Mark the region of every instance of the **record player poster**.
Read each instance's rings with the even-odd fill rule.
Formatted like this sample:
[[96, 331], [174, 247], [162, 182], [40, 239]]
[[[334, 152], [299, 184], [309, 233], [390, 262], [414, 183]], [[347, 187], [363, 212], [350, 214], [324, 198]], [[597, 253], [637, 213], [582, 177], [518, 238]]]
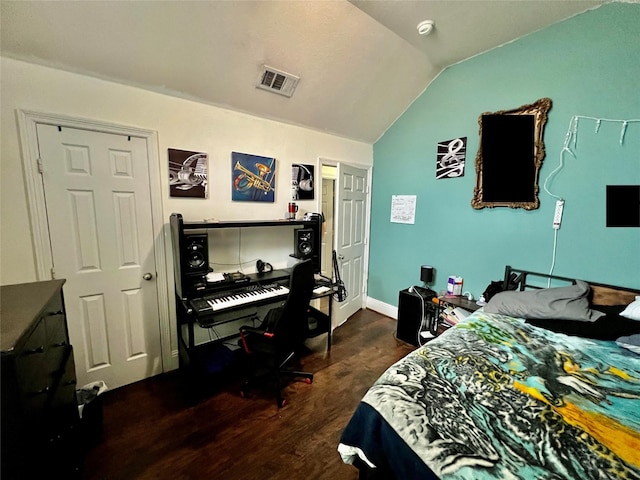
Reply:
[[199, 152], [186, 151], [175, 149], [168, 149], [169, 175], [169, 181], [170, 197], [208, 198], [208, 154]]
[[275, 202], [275, 189], [276, 159], [272, 158], [249, 154], [232, 152], [232, 201], [239, 201], [270, 202]]
[[292, 164], [292, 200], [310, 200], [314, 199], [314, 165]]
[[464, 176], [466, 153], [467, 136], [455, 139], [439, 142], [437, 148], [437, 160], [436, 179], [461, 177]]

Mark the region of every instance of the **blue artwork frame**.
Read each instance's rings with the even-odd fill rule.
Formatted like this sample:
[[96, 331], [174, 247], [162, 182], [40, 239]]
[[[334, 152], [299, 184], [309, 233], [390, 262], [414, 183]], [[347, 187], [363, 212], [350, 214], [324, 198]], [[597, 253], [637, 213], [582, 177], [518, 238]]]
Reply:
[[276, 159], [274, 158], [236, 152], [232, 152], [232, 179], [232, 201], [275, 202]]

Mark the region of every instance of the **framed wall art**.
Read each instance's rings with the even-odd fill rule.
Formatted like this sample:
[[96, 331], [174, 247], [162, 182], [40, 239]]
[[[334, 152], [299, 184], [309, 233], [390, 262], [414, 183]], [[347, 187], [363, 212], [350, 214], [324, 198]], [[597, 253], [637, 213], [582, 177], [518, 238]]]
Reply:
[[236, 152], [232, 152], [232, 201], [275, 202], [275, 197], [276, 159], [268, 157]]
[[208, 154], [200, 152], [187, 151], [176, 149], [168, 149], [169, 177], [169, 181], [170, 197], [208, 198]]
[[436, 179], [447, 178], [464, 177], [467, 137], [462, 137], [437, 143], [437, 158]]
[[515, 109], [481, 113], [478, 119], [480, 142], [475, 162], [476, 170], [476, 184], [471, 204], [474, 209], [499, 207], [520, 208], [531, 210], [539, 208], [539, 187], [538, 182], [539, 172], [545, 155], [544, 130], [552, 103], [550, 98], [542, 98], [532, 104], [524, 105]]
[[314, 199], [314, 165], [294, 164], [292, 166], [292, 200], [310, 200]]

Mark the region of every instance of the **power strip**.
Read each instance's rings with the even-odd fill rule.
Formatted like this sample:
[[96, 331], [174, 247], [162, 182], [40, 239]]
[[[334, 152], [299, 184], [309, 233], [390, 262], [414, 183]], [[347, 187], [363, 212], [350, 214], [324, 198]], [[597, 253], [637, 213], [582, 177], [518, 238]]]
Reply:
[[564, 201], [565, 200], [557, 200], [555, 210], [553, 222], [553, 229], [559, 229], [561, 224], [563, 211]]

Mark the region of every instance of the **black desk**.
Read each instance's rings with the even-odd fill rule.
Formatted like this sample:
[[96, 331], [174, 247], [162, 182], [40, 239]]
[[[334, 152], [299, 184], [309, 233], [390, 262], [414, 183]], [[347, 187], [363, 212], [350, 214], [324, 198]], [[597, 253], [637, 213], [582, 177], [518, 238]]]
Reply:
[[[248, 274], [249, 280], [232, 284], [227, 283], [223, 286], [209, 283], [202, 289], [197, 298], [181, 298], [176, 296], [178, 327], [178, 337], [181, 365], [191, 364], [192, 359], [199, 357], [200, 350], [206, 350], [228, 341], [233, 341], [239, 337], [239, 326], [244, 322], [251, 324], [258, 320], [258, 307], [274, 306], [283, 303], [286, 299], [286, 294], [280, 297], [249, 301], [241, 305], [215, 312], [209, 309], [198, 312], [198, 305], [203, 305], [202, 299], [212, 295], [225, 295], [231, 292], [236, 288], [249, 288], [276, 284], [288, 287], [288, 282], [290, 278], [290, 270], [285, 269], [269, 272]], [[332, 341], [331, 321], [332, 317], [333, 290], [330, 286], [326, 291], [313, 293], [312, 300], [329, 297], [328, 314], [310, 305], [308, 311], [308, 319], [310, 326], [308, 339], [327, 333], [327, 350], [331, 351]], [[203, 328], [220, 327], [224, 331], [223, 325], [235, 322], [238, 328], [228, 327], [226, 334], [216, 335], [215, 339], [202, 340], [202, 333], [198, 332], [200, 343], [196, 341], [196, 328]]]

